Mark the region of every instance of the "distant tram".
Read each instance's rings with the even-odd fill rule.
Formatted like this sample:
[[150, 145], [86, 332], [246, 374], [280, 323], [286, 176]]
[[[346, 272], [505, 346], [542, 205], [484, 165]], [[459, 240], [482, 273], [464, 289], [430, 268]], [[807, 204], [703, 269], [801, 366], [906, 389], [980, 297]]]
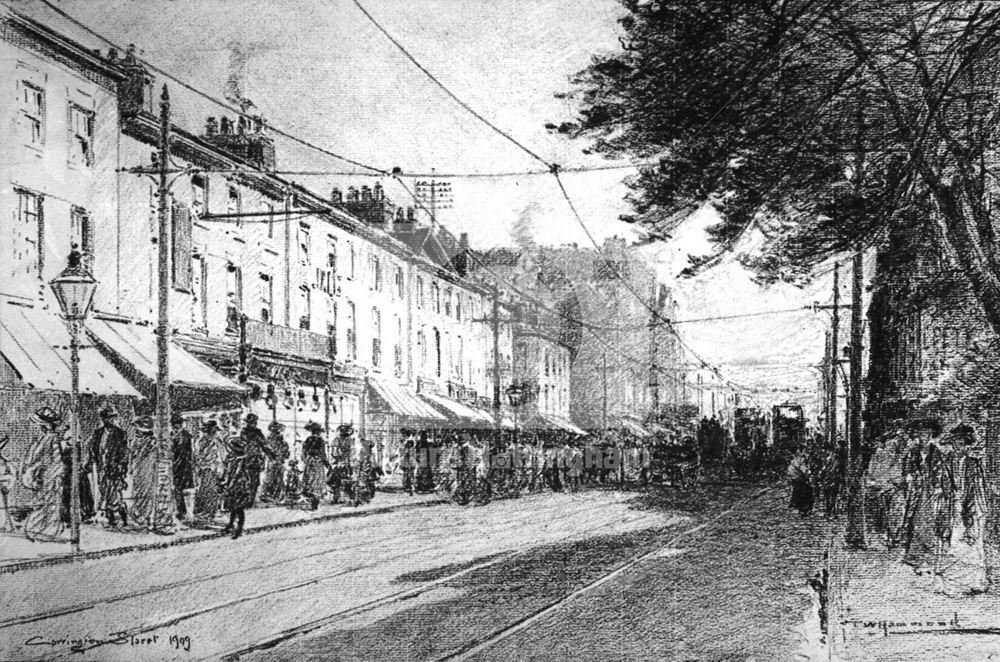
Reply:
[[771, 425], [771, 444], [773, 461], [785, 463], [804, 445], [806, 428], [803, 407], [795, 402], [787, 402], [773, 407]]

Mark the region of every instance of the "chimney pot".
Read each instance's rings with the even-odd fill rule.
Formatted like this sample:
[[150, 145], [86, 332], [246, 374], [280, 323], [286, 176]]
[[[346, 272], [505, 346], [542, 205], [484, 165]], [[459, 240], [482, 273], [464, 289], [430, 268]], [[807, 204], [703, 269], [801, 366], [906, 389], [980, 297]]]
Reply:
[[218, 133], [218, 120], [214, 117], [208, 117], [206, 121], [206, 128], [205, 126], [206, 136], [212, 137]]
[[224, 135], [228, 135], [232, 133], [232, 121], [226, 116], [222, 116], [220, 122], [220, 134]]
[[331, 192], [331, 201], [335, 204], [341, 204], [343, 201], [343, 197], [342, 193], [338, 187], [334, 187]]

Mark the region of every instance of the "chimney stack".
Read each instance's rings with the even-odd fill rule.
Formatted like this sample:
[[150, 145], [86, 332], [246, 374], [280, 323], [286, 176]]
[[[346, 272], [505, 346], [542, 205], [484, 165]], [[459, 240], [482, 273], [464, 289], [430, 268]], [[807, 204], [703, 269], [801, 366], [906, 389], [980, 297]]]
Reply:
[[235, 122], [226, 116], [222, 116], [218, 124], [215, 117], [207, 117], [203, 139], [236, 158], [262, 170], [269, 171], [276, 169], [276, 157], [273, 139], [265, 133], [263, 117], [240, 115]]

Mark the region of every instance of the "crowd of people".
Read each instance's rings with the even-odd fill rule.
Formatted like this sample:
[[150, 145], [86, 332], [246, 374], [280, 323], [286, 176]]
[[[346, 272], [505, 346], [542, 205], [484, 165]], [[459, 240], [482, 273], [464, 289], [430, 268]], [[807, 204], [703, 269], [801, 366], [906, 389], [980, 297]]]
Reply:
[[[401, 441], [393, 450], [379, 452], [349, 424], [339, 426], [333, 440], [324, 439], [324, 426], [311, 421], [303, 427], [309, 436], [291, 445], [285, 424], [274, 420], [262, 431], [257, 415], [249, 412], [238, 427], [230, 419], [204, 418], [195, 426], [177, 413], [170, 420], [171, 465], [168, 480], [158, 462], [153, 418], [144, 415], [132, 420], [127, 434], [114, 407], [106, 406], [99, 413], [101, 424], [82, 442], [79, 487], [82, 522], [93, 523], [100, 518], [107, 527], [148, 526], [165, 533], [175, 530], [178, 522], [210, 522], [220, 515], [229, 519], [225, 531], [237, 539], [244, 532], [247, 510], [260, 503], [317, 509], [322, 502], [359, 505], [375, 498], [377, 484], [389, 473], [399, 472], [404, 493], [434, 493], [464, 506], [541, 491], [577, 491], [589, 485], [621, 484], [635, 480], [645, 483], [651, 478], [648, 446], [616, 430], [600, 435], [581, 436], [554, 431], [507, 433], [498, 441], [491, 430], [400, 430]], [[31, 418], [39, 432], [28, 451], [20, 481], [33, 496], [20, 528], [32, 540], [57, 540], [71, 521], [72, 447], [69, 426], [61, 413], [44, 406]], [[173, 493], [165, 507], [163, 492]]]
[[[212, 520], [222, 512], [230, 518], [225, 531], [237, 539], [243, 533], [247, 510], [259, 501], [295, 505], [303, 502], [314, 510], [327, 495], [335, 504], [345, 497], [355, 505], [372, 500], [380, 470], [373, 464], [371, 445], [355, 434], [352, 425], [342, 425], [330, 449], [322, 436], [323, 427], [315, 422], [304, 426], [309, 433], [302, 446], [303, 469], [291, 454], [283, 423], [271, 422], [266, 436], [258, 426], [258, 417], [250, 412], [241, 428], [224, 429], [213, 417], [202, 422], [198, 435], [192, 435], [180, 414], [170, 418], [171, 468], [174, 519], [181, 520]], [[172, 527], [157, 519], [158, 466], [153, 418], [145, 415], [133, 420], [131, 442], [120, 424], [117, 410], [107, 406], [99, 412], [101, 423], [81, 446], [79, 480], [80, 517], [83, 523], [94, 523], [100, 513], [109, 528], [127, 527], [130, 521], [150, 524], [166, 533]], [[39, 430], [24, 459], [19, 481], [34, 497], [20, 528], [30, 540], [57, 540], [71, 522], [72, 446], [70, 428], [61, 413], [44, 406], [31, 417]], [[131, 507], [127, 507], [125, 495], [131, 483]]]
[[[945, 433], [939, 421], [932, 419], [916, 419], [880, 437], [872, 452], [864, 475], [867, 522], [872, 532], [883, 537], [888, 550], [901, 550], [901, 560], [919, 575], [929, 577], [935, 590], [950, 593], [979, 593], [986, 587], [983, 527], [986, 504], [986, 486], [982, 446], [973, 427], [961, 423]], [[836, 516], [845, 479], [841, 452], [833, 445], [818, 443], [811, 449], [803, 449], [793, 458], [787, 469], [791, 484], [791, 506], [805, 516], [811, 514], [818, 496], [828, 517]]]

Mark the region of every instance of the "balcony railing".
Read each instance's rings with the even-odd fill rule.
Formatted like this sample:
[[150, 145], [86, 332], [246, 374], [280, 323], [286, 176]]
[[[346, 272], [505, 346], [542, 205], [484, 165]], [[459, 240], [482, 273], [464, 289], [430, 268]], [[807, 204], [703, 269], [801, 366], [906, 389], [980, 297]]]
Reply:
[[246, 320], [246, 334], [247, 342], [251, 347], [310, 359], [331, 360], [331, 339], [325, 335], [287, 327], [269, 324], [254, 320]]

